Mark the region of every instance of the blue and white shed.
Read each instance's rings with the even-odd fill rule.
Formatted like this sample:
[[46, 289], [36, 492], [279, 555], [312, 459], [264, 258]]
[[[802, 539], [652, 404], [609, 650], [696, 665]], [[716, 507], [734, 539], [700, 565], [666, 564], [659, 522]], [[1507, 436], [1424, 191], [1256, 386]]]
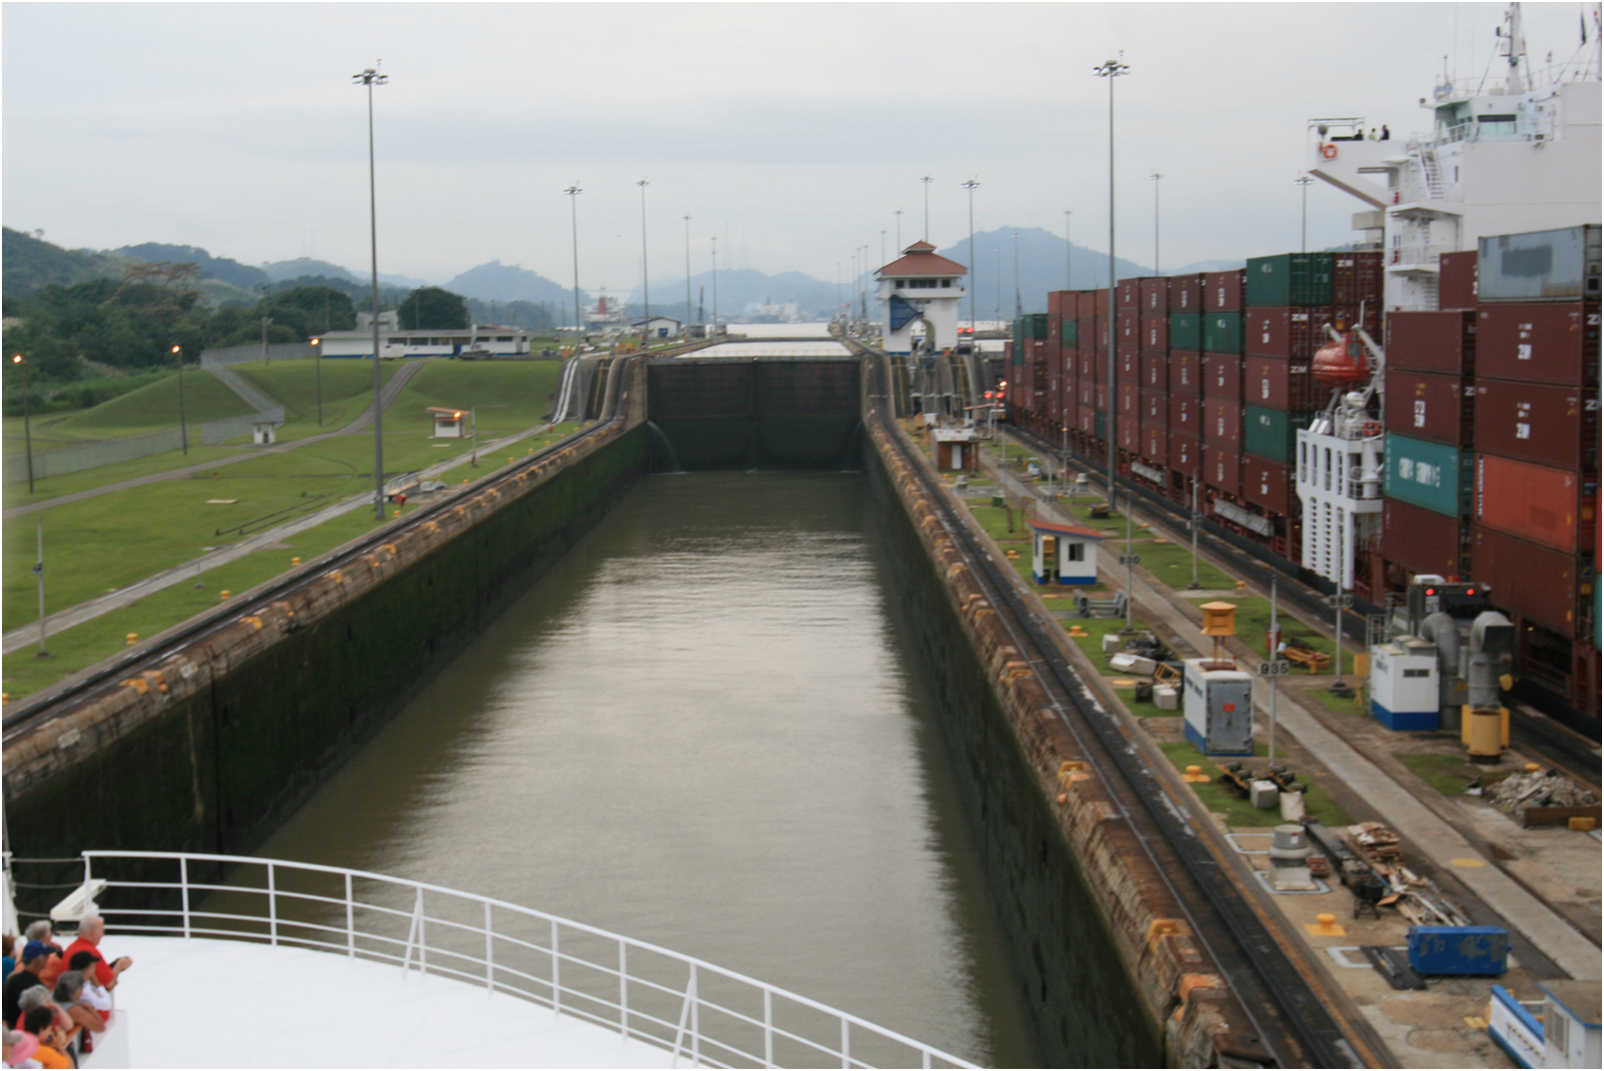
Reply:
[[1488, 1008], [1488, 1033], [1523, 1068], [1596, 1068], [1601, 1066], [1600, 989], [1599, 981], [1538, 981], [1545, 999], [1540, 1001], [1522, 1001], [1502, 985], [1493, 985]]
[[1029, 523], [1033, 531], [1032, 572], [1037, 584], [1056, 582], [1063, 585], [1091, 586], [1097, 584], [1097, 545], [1104, 537], [1094, 530], [1080, 526], [1033, 520]]

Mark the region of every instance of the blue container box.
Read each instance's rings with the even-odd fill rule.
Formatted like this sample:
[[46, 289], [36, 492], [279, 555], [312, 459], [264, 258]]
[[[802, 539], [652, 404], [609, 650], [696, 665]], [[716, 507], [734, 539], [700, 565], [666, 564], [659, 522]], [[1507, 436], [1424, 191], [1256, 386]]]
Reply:
[[1408, 957], [1411, 967], [1420, 975], [1501, 975], [1505, 973], [1509, 942], [1507, 929], [1495, 926], [1415, 926], [1408, 930]]

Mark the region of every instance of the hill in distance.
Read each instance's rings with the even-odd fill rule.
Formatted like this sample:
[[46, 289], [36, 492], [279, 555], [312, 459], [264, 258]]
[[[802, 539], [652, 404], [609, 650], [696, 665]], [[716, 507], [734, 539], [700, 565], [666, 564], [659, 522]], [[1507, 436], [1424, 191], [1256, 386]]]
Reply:
[[[497, 259], [467, 270], [442, 285], [444, 289], [465, 297], [497, 302], [526, 301], [538, 303], [547, 302], [560, 304], [572, 299], [572, 290], [535, 272], [513, 265], [503, 264]], [[589, 301], [582, 290], [582, 300]]]
[[0, 265], [4, 265], [0, 286], [7, 295], [22, 296], [49, 285], [71, 285], [99, 278], [119, 278], [123, 272], [123, 264], [117, 258], [89, 250], [67, 250], [33, 235], [6, 226], [3, 230], [3, 245], [0, 249]]

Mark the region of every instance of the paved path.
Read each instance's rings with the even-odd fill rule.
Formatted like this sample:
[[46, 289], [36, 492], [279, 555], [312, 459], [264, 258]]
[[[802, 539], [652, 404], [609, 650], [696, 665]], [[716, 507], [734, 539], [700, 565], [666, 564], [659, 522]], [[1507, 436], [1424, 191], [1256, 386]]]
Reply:
[[[314, 443], [364, 430], [372, 423], [372, 408], [368, 405], [361, 415], [340, 429], [266, 447], [253, 448], [234, 457], [219, 459], [133, 478], [42, 501], [5, 509], [0, 516], [9, 520], [54, 507], [157, 482], [182, 478], [264, 456], [286, 452]], [[422, 362], [402, 364], [385, 384], [380, 396], [381, 408], [387, 409], [405, 386], [424, 367]]]
[[[122, 588], [49, 615], [45, 619], [47, 644], [50, 635], [126, 606], [138, 600], [272, 545], [355, 509], [373, 506], [373, 492], [369, 490], [351, 496], [303, 517], [263, 531]], [[5, 633], [0, 643], [0, 653], [9, 653], [36, 644], [40, 635], [36, 621]], [[550, 428], [552, 424], [546, 424], [482, 444], [478, 451], [486, 456]], [[463, 462], [460, 455], [419, 471], [419, 479], [430, 479]]]
[[[1330, 730], [1294, 696], [1282, 689], [1277, 702], [1278, 731], [1286, 731], [1382, 816], [1383, 821], [1446, 872], [1451, 873], [1503, 920], [1574, 978], [1592, 980], [1601, 978], [1600, 946], [1502, 871], [1472, 843], [1339, 735]], [[1134, 583], [1136, 600], [1155, 613], [1164, 627], [1201, 652], [1213, 646], [1172, 601], [1179, 597], [1157, 588], [1137, 574]], [[1034, 498], [1038, 515], [1066, 523], [1073, 521], [1010, 473], [998, 474], [1013, 495]], [[1261, 727], [1267, 727], [1269, 687], [1267, 680], [1255, 679], [1254, 696]], [[1122, 567], [1105, 568], [1100, 560], [1100, 571], [1112, 586], [1124, 589], [1124, 571]]]

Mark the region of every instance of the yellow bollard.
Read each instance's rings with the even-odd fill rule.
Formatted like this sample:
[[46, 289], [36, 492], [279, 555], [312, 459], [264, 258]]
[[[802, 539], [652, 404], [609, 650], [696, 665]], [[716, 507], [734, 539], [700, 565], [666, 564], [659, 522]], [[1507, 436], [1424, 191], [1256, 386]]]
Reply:
[[1183, 781], [1190, 783], [1206, 783], [1211, 779], [1202, 773], [1200, 765], [1188, 765], [1183, 776]]
[[291, 559], [291, 566], [299, 566], [301, 563], [301, 558], [298, 556], [293, 556]]
[[1316, 915], [1316, 923], [1306, 924], [1306, 929], [1312, 934], [1318, 936], [1333, 936], [1338, 937], [1346, 935], [1346, 929], [1337, 923], [1335, 914], [1322, 912]]
[[130, 646], [135, 645], [139, 638], [137, 633], [129, 632], [125, 638], [125, 645]]
[[220, 601], [224, 601], [231, 597], [231, 593], [228, 589], [224, 589], [219, 592], [219, 597]]

